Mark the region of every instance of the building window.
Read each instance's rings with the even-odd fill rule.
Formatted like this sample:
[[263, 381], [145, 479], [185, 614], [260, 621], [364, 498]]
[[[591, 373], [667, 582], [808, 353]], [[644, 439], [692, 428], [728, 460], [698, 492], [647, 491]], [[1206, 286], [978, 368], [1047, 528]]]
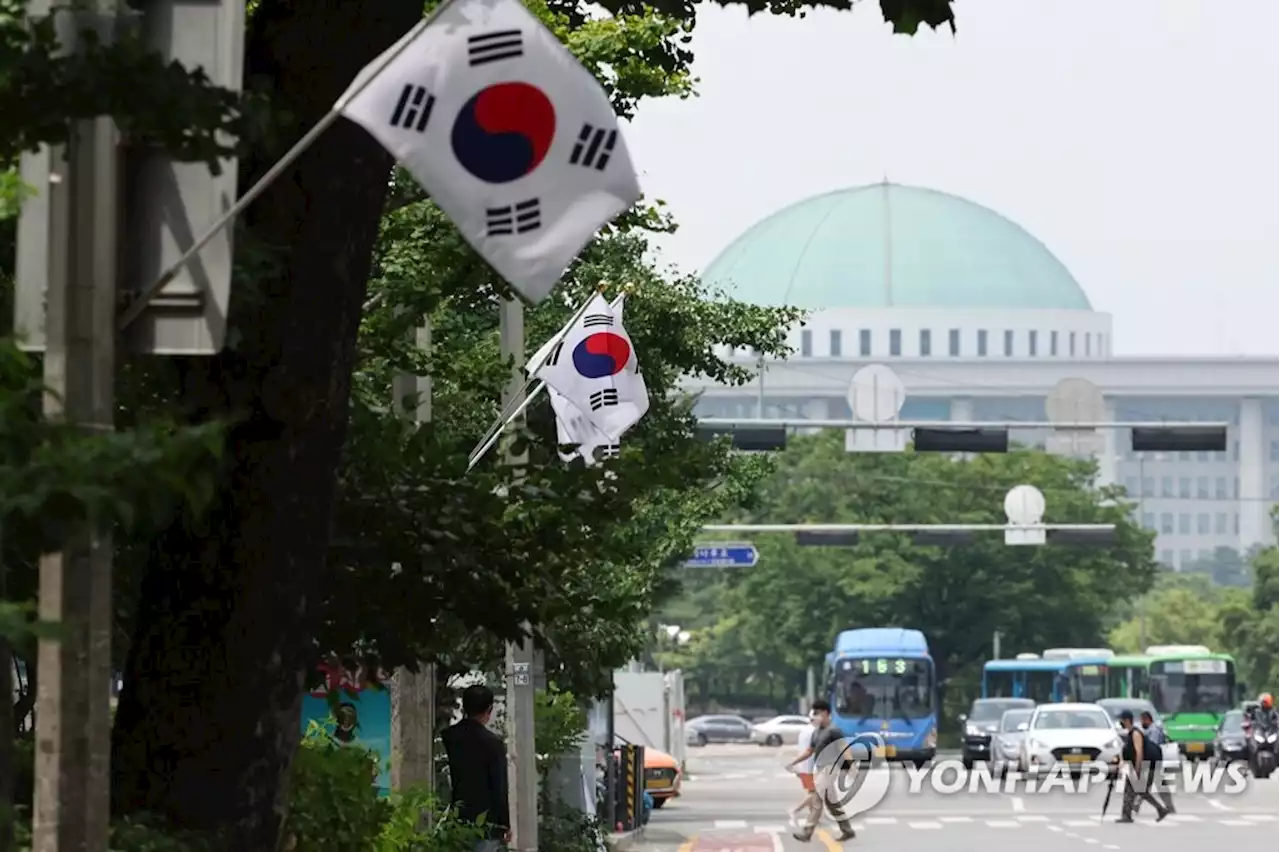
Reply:
[[1191, 562], [1191, 551], [1188, 549], [1179, 550], [1179, 567], [1184, 568], [1189, 566]]
[[1076, 333], [1070, 331], [1068, 341], [1069, 357], [1075, 357], [1076, 351]]
[[1178, 495], [1180, 498], [1187, 499], [1191, 498], [1191, 479], [1188, 477], [1180, 477], [1178, 485], [1179, 485]]
[[871, 344], [872, 342], [871, 331], [867, 329], [862, 329], [859, 333], [859, 350], [861, 356], [870, 356], [872, 348]]
[[1202, 477], [1197, 477], [1197, 497], [1200, 499], [1208, 499], [1210, 495], [1209, 488], [1209, 482], [1208, 477]]
[[1014, 332], [1010, 330], [1006, 330], [1004, 333], [1004, 355], [1007, 357], [1012, 357], [1014, 353]]
[[927, 329], [922, 329], [919, 333], [919, 355], [926, 357], [931, 356], [931, 331]]
[[1240, 455], [1240, 443], [1238, 439], [1232, 441], [1232, 461], [1239, 461]]
[[1235, 535], [1239, 535], [1240, 531], [1240, 518], [1238, 513], [1233, 513], [1233, 527]]
[[1175, 496], [1174, 492], [1173, 479], [1171, 476], [1165, 476], [1161, 478], [1161, 496], [1170, 498]]
[[812, 357], [812, 330], [804, 329], [801, 333], [801, 344], [800, 348], [802, 357]]
[[1034, 329], [1028, 332], [1029, 356], [1034, 357], [1037, 355], [1037, 333]]
[[1155, 497], [1154, 481], [1154, 477], [1143, 477], [1142, 482], [1142, 488], [1141, 493], [1143, 497]]
[[1191, 533], [1191, 517], [1189, 513], [1180, 513], [1179, 516], [1178, 530], [1180, 534], [1187, 535]]
[[1155, 526], [1154, 519], [1154, 513], [1147, 512], [1142, 515], [1142, 524], [1145, 529], [1154, 530]]
[[977, 355], [984, 357], [987, 355], [987, 330], [978, 330], [977, 335]]
[[1138, 492], [1138, 477], [1126, 477], [1125, 484], [1126, 493], [1130, 496], [1135, 496]]
[[1227, 486], [1226, 477], [1220, 476], [1215, 478], [1215, 497], [1220, 500], [1227, 499]]
[[949, 354], [953, 357], [958, 357], [961, 353], [961, 333], [959, 329], [951, 329], [949, 332]]
[[1270, 461], [1280, 461], [1280, 441], [1272, 440], [1270, 443]]
[[1092, 349], [1091, 345], [1092, 341], [1092, 336], [1087, 333], [1084, 335], [1085, 353], [1085, 357], [1091, 357], [1092, 353]]
[[901, 331], [897, 329], [891, 329], [890, 334], [889, 354], [892, 356], [901, 356]]
[[1050, 351], [1049, 353], [1051, 357], [1056, 357], [1058, 354], [1058, 333], [1056, 330], [1050, 332]]
[[1160, 561], [1164, 565], [1172, 567], [1173, 563], [1173, 554], [1172, 550], [1166, 549], [1161, 550]]
[[842, 332], [838, 329], [829, 331], [829, 348], [831, 357], [840, 357], [842, 354]]
[[1174, 532], [1174, 525], [1172, 513], [1161, 513], [1161, 533], [1170, 534]]
[[1220, 512], [1216, 514], [1216, 532], [1220, 535], [1225, 535], [1227, 532], [1227, 517], [1226, 513]]
[[1235, 476], [1233, 486], [1233, 498], [1239, 501], [1240, 497], [1240, 478]]
[[1199, 513], [1197, 516], [1197, 526], [1198, 534], [1203, 535], [1207, 535], [1211, 532], [1210, 515], [1207, 513]]

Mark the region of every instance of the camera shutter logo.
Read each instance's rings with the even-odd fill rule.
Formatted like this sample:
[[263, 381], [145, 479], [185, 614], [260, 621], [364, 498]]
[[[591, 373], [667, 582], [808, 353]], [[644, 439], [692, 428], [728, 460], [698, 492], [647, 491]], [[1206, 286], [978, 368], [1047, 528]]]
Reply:
[[[818, 783], [818, 792], [832, 805], [842, 811], [847, 818], [870, 811], [887, 796], [892, 781], [884, 759], [885, 741], [879, 734], [863, 734], [855, 737], [829, 744], [816, 756], [815, 779]], [[850, 768], [845, 769], [845, 762], [851, 762]]]

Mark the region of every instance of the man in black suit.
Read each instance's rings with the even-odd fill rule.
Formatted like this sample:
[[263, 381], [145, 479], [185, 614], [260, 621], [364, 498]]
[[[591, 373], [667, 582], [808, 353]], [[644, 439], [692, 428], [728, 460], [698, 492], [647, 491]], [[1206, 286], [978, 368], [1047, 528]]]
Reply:
[[488, 852], [511, 840], [509, 812], [506, 751], [503, 740], [486, 727], [492, 715], [495, 697], [492, 690], [482, 685], [472, 685], [462, 692], [463, 719], [443, 732], [442, 739], [446, 750], [451, 784], [452, 803], [461, 819], [477, 823], [483, 815], [488, 837], [477, 846], [477, 852]]

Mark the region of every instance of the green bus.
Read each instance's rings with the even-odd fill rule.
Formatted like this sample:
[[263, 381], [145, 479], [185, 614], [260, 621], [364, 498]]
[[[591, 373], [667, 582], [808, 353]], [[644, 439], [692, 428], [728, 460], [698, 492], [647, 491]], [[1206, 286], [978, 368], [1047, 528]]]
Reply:
[[1118, 655], [1107, 662], [1107, 696], [1149, 699], [1162, 716], [1166, 732], [1184, 754], [1193, 759], [1211, 756], [1213, 739], [1224, 714], [1236, 706], [1238, 696], [1235, 675], [1235, 661], [1230, 655], [1214, 653], [1206, 646], [1152, 646], [1142, 655]]

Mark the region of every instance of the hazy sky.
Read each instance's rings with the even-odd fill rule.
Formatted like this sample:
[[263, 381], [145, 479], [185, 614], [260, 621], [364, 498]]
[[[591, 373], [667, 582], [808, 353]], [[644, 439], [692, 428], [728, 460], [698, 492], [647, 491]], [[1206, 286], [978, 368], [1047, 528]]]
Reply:
[[888, 179], [958, 194], [1012, 218], [1045, 243], [1071, 270], [1098, 310], [1113, 314], [1115, 354], [1277, 354], [1280, 226], [1280, 3], [1271, 0], [957, 0], [958, 32], [894, 36], [882, 21], [876, 0], [862, 0], [851, 13], [817, 13], [795, 21], [703, 6], [694, 41], [700, 98], [644, 104], [627, 136], [646, 194], [667, 200], [682, 229], [659, 244], [664, 261], [698, 272], [740, 233], [781, 206], [830, 190]]

